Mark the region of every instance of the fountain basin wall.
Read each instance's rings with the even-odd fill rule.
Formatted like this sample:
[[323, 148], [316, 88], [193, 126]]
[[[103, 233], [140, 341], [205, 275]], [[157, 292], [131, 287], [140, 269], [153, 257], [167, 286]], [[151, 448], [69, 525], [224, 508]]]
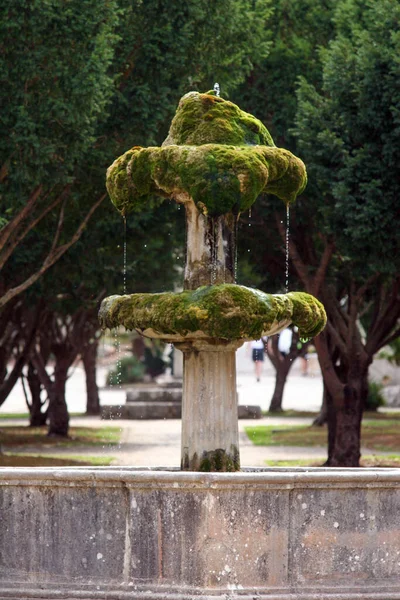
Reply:
[[177, 600], [238, 597], [247, 599], [264, 598], [270, 600], [345, 600], [349, 599], [400, 600], [400, 469], [375, 469], [273, 469], [231, 473], [202, 473], [126, 468], [0, 469], [0, 599], [44, 598], [116, 600], [150, 598]]

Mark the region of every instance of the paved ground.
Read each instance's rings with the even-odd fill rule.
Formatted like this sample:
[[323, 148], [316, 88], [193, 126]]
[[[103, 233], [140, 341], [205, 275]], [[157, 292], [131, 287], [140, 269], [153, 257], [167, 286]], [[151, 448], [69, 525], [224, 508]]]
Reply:
[[[145, 421], [117, 420], [112, 423], [121, 428], [121, 442], [118, 447], [106, 445], [97, 449], [90, 449], [90, 455], [115, 456], [115, 464], [137, 466], [178, 466], [180, 461], [180, 438], [181, 424], [180, 420], [151, 420]], [[313, 459], [322, 462], [326, 459], [326, 448], [310, 447], [257, 447], [251, 443], [244, 432], [244, 427], [253, 424], [274, 424], [278, 425], [311, 424], [312, 419], [266, 417], [260, 420], [239, 420], [241, 466], [265, 466], [265, 460]], [[311, 361], [308, 376], [302, 378], [299, 365], [294, 364], [286, 385], [283, 401], [283, 409], [318, 412], [322, 396], [322, 381], [316, 364]], [[244, 347], [238, 354], [238, 371], [237, 384], [239, 404], [259, 404], [264, 411], [268, 409], [275, 382], [274, 371], [267, 360], [264, 364], [263, 374], [260, 382], [256, 382], [251, 361]], [[83, 369], [78, 366], [67, 384], [67, 403], [71, 413], [85, 412], [85, 385]], [[11, 395], [0, 409], [0, 413], [26, 413], [26, 407], [22, 389], [16, 386]], [[100, 394], [102, 404], [120, 405], [125, 403], [126, 390], [102, 388]], [[111, 423], [97, 418], [73, 417], [70, 425], [98, 426]], [[98, 374], [100, 386], [104, 384], [106, 373], [105, 368], [100, 368]], [[86, 448], [73, 448], [73, 454], [88, 453]], [[54, 448], [48, 447], [42, 452], [54, 453]], [[72, 454], [69, 448], [56, 452]], [[371, 455], [371, 451], [364, 449], [362, 453]], [[30, 450], [24, 447], [25, 452]]]

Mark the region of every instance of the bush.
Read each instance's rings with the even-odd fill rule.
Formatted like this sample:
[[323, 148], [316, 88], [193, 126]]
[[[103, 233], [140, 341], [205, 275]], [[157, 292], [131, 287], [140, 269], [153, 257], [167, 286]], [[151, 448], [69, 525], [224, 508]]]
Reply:
[[121, 384], [134, 383], [142, 380], [145, 372], [145, 367], [143, 363], [134, 356], [123, 357], [117, 364], [116, 367], [108, 372], [106, 383], [108, 385], [117, 385]]
[[375, 411], [381, 406], [385, 406], [385, 399], [382, 393], [383, 385], [379, 383], [375, 382], [369, 382], [368, 387], [368, 394], [365, 407], [366, 410]]
[[158, 376], [164, 373], [166, 368], [166, 364], [162, 357], [162, 349], [154, 344], [151, 349], [147, 347], [144, 350], [144, 360], [145, 370], [148, 375], [153, 379]]

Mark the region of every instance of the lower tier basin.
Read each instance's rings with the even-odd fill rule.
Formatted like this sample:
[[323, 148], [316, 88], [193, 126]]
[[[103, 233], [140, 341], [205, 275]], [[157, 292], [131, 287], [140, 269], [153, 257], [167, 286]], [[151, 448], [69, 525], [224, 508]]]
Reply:
[[0, 599], [77, 599], [128, 600], [148, 598], [171, 600], [234, 598], [276, 600], [391, 600], [400, 599], [400, 469], [250, 469], [235, 473], [197, 473], [160, 469], [99, 467], [95, 468], [42, 468], [0, 469]]

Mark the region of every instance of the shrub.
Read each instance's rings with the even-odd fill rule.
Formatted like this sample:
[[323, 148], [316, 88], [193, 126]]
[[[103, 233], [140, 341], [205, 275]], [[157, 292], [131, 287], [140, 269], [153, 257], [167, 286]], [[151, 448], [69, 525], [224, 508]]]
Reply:
[[375, 411], [381, 406], [385, 405], [385, 399], [382, 393], [383, 385], [379, 383], [375, 382], [369, 382], [368, 387], [368, 394], [365, 407], [366, 410]]
[[145, 366], [136, 356], [128, 356], [122, 358], [113, 369], [108, 372], [106, 382], [107, 385], [116, 385], [130, 383], [134, 383], [142, 380], [145, 372]]

